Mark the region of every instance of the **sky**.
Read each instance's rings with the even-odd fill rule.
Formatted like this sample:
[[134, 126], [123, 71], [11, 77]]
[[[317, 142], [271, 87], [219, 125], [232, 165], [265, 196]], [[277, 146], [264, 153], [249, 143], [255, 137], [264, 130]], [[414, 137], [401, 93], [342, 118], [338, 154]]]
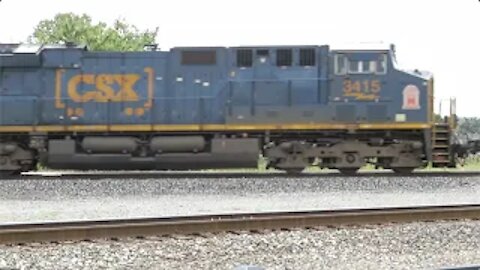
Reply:
[[340, 44], [378, 43], [395, 44], [398, 62], [402, 68], [426, 70], [434, 73], [436, 104], [451, 97], [457, 98], [457, 115], [480, 117], [480, 94], [480, 0], [408, 0], [396, 1], [374, 0], [340, 0], [324, 1], [316, 0], [274, 1], [249, 0], [233, 1], [210, 0], [194, 1], [181, 0], [169, 1], [136, 0], [132, 1], [108, 0], [84, 0], [80, 1], [62, 0], [2, 0], [0, 4], [0, 42], [24, 42], [40, 20], [53, 18], [57, 13], [65, 12], [84, 13], [90, 15], [94, 21], [101, 21], [111, 24], [115, 19], [122, 18], [142, 29], [159, 29], [157, 42], [163, 50], [178, 46], [225, 46], [258, 45], [330, 45], [334, 48]]

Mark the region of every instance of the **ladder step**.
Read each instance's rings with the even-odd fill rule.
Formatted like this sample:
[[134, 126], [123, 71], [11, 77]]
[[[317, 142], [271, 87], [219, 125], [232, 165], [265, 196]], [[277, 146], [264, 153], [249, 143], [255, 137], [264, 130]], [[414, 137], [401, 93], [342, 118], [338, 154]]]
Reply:
[[431, 154], [435, 157], [440, 157], [449, 156], [451, 155], [447, 152], [435, 152], [435, 151]]
[[442, 149], [448, 149], [449, 147], [449, 145], [447, 144], [443, 145], [434, 145], [433, 148]]
[[437, 168], [453, 167], [455, 166], [452, 166], [451, 162], [446, 162], [444, 163], [432, 163], [432, 167]]
[[446, 164], [452, 162], [448, 159], [444, 159], [446, 160], [432, 160], [432, 163], [441, 164]]
[[433, 128], [432, 147], [432, 167], [446, 167], [451, 166], [452, 162], [451, 160], [450, 147], [450, 143], [451, 129], [449, 123], [441, 122], [435, 124]]
[[447, 156], [446, 156], [442, 158], [435, 157], [431, 160], [434, 162], [441, 162], [445, 163], [446, 162], [450, 162], [451, 159]]

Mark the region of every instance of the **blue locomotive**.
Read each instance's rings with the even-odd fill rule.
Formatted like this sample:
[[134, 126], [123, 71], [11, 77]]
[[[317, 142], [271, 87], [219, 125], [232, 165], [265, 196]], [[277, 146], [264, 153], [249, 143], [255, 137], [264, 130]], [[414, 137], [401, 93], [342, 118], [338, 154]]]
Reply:
[[50, 168], [67, 169], [188, 169], [256, 167], [260, 154], [267, 160], [267, 166], [296, 173], [308, 166], [339, 169], [343, 173], [353, 173], [367, 163], [399, 172], [408, 172], [431, 163], [438, 167], [455, 165], [450, 139], [453, 123], [435, 123], [433, 113], [433, 81], [431, 73], [401, 70], [396, 64], [394, 47], [331, 49], [327, 46], [181, 47], [161, 52], [154, 47], [142, 52], [91, 52], [86, 47], [69, 44], [52, 46], [16, 44], [0, 44], [0, 173], [14, 173], [34, 169], [39, 161]]

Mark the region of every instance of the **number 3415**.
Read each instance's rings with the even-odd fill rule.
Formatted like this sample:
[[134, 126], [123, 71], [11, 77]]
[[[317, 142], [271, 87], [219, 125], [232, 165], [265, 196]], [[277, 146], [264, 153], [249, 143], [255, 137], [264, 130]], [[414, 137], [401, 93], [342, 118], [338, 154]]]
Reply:
[[346, 94], [353, 93], [358, 92], [356, 93], [374, 94], [378, 94], [381, 90], [381, 82], [378, 80], [355, 80], [355, 81], [347, 79], [348, 80], [344, 80], [343, 85], [343, 92]]

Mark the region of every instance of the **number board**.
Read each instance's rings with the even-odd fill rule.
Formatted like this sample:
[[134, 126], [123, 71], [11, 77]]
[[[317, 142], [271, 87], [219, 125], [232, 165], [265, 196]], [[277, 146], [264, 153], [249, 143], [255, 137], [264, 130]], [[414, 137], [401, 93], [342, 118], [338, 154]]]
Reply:
[[378, 80], [357, 80], [345, 79], [343, 82], [343, 97], [352, 97], [356, 100], [373, 100], [378, 99], [381, 91], [381, 82]]

